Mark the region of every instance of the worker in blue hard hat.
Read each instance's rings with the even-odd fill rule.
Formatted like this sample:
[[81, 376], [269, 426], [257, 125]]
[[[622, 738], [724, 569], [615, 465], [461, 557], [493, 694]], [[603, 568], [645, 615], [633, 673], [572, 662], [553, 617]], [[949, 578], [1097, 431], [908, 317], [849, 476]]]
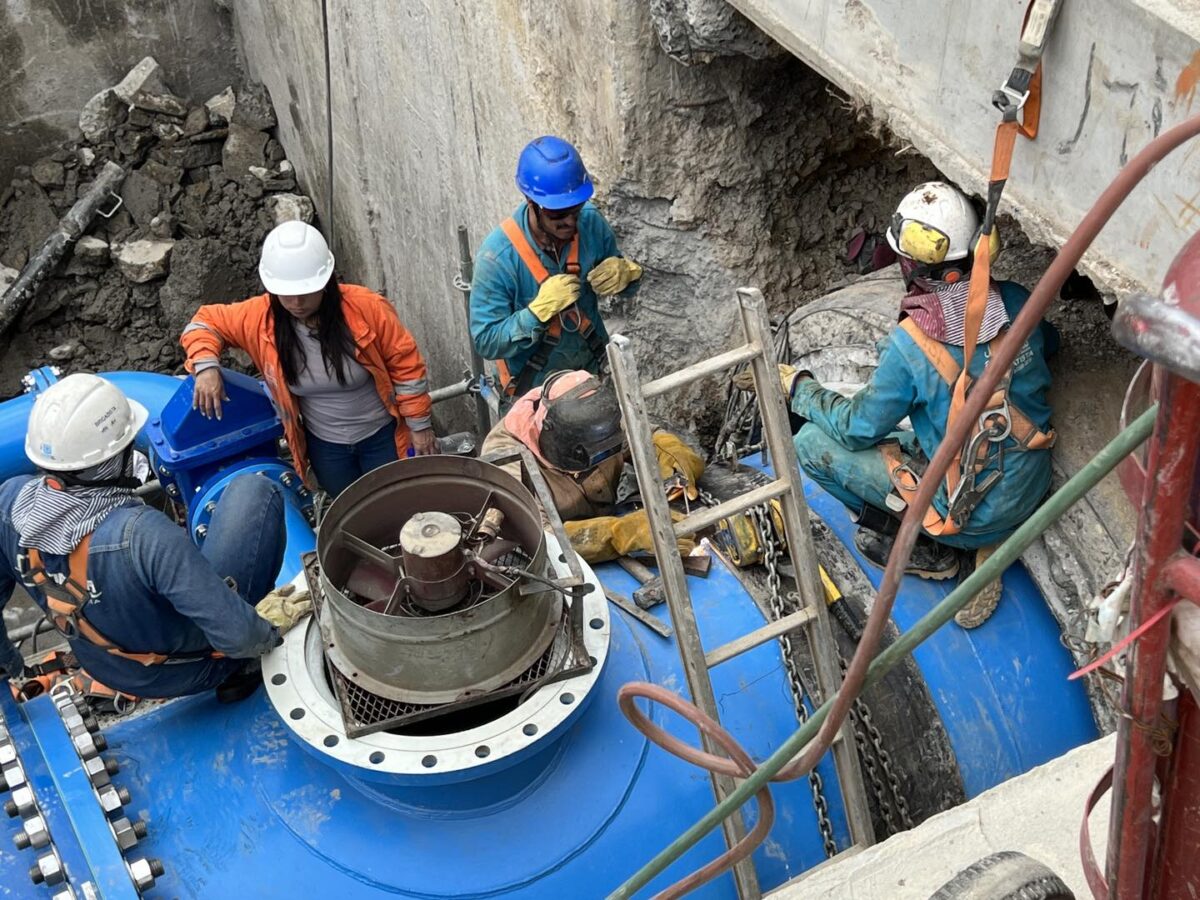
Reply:
[[[102, 377], [77, 372], [39, 393], [30, 415], [25, 451], [41, 474], [16, 476], [0, 484], [0, 609], [19, 582], [69, 643], [78, 666], [110, 689], [136, 697], [173, 697], [216, 688], [223, 699], [239, 698], [260, 680], [254, 662], [280, 642], [280, 635], [311, 611], [311, 601], [273, 588], [282, 562], [285, 540], [283, 495], [278, 483], [252, 472], [233, 478], [215, 504], [203, 550], [196, 546], [185, 531], [136, 497], [132, 468], [133, 443], [148, 411]], [[31, 676], [20, 654], [0, 629], [0, 682]]]
[[600, 371], [608, 338], [596, 296], [629, 295], [636, 291], [643, 268], [620, 254], [612, 229], [592, 203], [593, 183], [578, 152], [569, 142], [554, 136], [542, 136], [529, 143], [520, 154], [515, 183], [526, 200], [484, 240], [477, 257], [470, 299], [470, 332], [477, 352], [486, 359], [494, 360], [502, 393], [508, 402], [540, 384], [555, 370]]

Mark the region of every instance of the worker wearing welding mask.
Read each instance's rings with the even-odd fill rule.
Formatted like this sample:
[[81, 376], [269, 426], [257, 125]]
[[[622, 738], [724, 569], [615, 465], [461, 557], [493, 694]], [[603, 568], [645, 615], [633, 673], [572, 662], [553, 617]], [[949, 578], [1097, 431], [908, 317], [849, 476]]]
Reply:
[[620, 254], [612, 229], [590, 200], [595, 189], [577, 149], [560, 137], [542, 136], [529, 143], [521, 153], [516, 170], [516, 185], [526, 200], [484, 240], [477, 255], [470, 297], [470, 334], [479, 355], [494, 362], [505, 404], [522, 396], [556, 370], [585, 370], [596, 374], [601, 368], [608, 336], [598, 305], [598, 296], [631, 296], [637, 289], [643, 268]]
[[[640, 502], [640, 490], [628, 457], [618, 404], [611, 386], [582, 370], [555, 372], [540, 386], [527, 391], [489, 433], [481, 448], [482, 459], [495, 459], [510, 455], [523, 446], [530, 451], [544, 478], [573, 547], [587, 562], [599, 562], [623, 556], [654, 551], [645, 510], [629, 511]], [[697, 499], [697, 480], [705, 468], [702, 459], [678, 437], [660, 429], [653, 436], [661, 483], [657, 487], [681, 503]], [[501, 466], [519, 480], [522, 476], [520, 462], [510, 462]], [[680, 540], [681, 553], [691, 552], [692, 540]]]
[[[807, 475], [844, 503], [859, 522], [855, 545], [870, 562], [883, 567], [891, 550], [898, 521], [946, 433], [955, 383], [963, 365], [969, 279], [980, 231], [980, 216], [968, 197], [948, 183], [934, 182], [919, 185], [901, 200], [887, 233], [887, 242], [899, 258], [907, 289], [900, 306], [900, 323], [879, 343], [879, 362], [868, 384], [850, 399], [823, 387], [808, 373], [780, 367], [792, 412], [806, 422], [793, 437], [799, 463]], [[983, 420], [989, 434], [964, 447], [963, 459], [979, 461], [979, 470], [940, 485], [906, 570], [924, 578], [945, 579], [975, 568], [1038, 507], [1050, 488], [1052, 432], [1047, 394], [1052, 380], [1046, 359], [1057, 343], [1057, 333], [1045, 322], [1015, 355], [1005, 400], [993, 399]], [[976, 380], [1030, 293], [1012, 281], [990, 283], [969, 373]], [[961, 627], [978, 627], [992, 614], [1001, 596], [998, 581], [982, 589], [955, 617]], [[998, 234], [993, 229], [989, 253], [999, 253]], [[907, 417], [913, 430], [898, 428]]]

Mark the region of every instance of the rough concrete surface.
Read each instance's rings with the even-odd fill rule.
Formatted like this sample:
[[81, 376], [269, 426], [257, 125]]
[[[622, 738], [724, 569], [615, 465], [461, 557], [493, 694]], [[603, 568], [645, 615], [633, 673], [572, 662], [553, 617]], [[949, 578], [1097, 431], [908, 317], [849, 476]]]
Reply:
[[88, 100], [103, 89], [116, 84], [134, 65], [149, 54], [154, 56], [170, 74], [171, 85], [184, 96], [206, 98], [230, 84], [240, 84], [240, 63], [234, 43], [230, 13], [212, 0], [140, 0], [134, 4], [117, 0], [0, 0], [0, 58], [4, 63], [4, 76], [0, 80], [0, 181], [6, 181], [10, 170], [48, 153], [61, 142], [78, 135], [79, 114]]
[[[1018, 850], [1050, 867], [1081, 898], [1090, 896], [1079, 859], [1079, 828], [1086, 796], [1115, 758], [1115, 736], [1110, 736], [1074, 750], [1060, 758], [994, 788], [963, 805], [929, 819], [914, 830], [901, 833], [876, 846], [810, 872], [769, 895], [774, 900], [924, 900], [953, 876], [979, 859], [1001, 850]], [[1091, 817], [1090, 825], [1096, 857], [1102, 861], [1109, 809], [1103, 801]]]
[[[1088, 3], [1066, 3], [1045, 50], [1046, 81], [1038, 140], [1018, 142], [1006, 202], [1040, 243], [1061, 243], [1109, 181], [1153, 137], [1192, 116], [1200, 72], [1200, 17], [1194, 4], [1157, 0], [1094, 0]], [[793, 0], [730, 0], [736, 8], [844, 90], [956, 180], [978, 192], [985, 186], [998, 114], [989, 100], [1015, 63], [1025, 2], [924, 3], [911, 0], [845, 0], [833, 3], [800, 3]], [[1085, 260], [1090, 272], [1113, 288], [1157, 289], [1171, 259], [1197, 225], [1196, 201], [1200, 188], [1192, 154], [1186, 147], [1160, 163], [1096, 241]], [[711, 5], [726, 6], [724, 0], [705, 0]]]

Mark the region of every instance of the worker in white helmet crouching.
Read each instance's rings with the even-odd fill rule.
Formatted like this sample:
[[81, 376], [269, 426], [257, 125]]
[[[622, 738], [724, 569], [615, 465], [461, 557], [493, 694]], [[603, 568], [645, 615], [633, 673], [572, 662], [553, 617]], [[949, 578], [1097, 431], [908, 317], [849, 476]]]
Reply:
[[[134, 496], [133, 444], [148, 411], [101, 376], [72, 373], [37, 396], [30, 415], [25, 450], [40, 474], [13, 477], [0, 485], [0, 607], [7, 603], [15, 584], [20, 583], [63, 636], [82, 670], [111, 689], [137, 697], [173, 697], [234, 684], [255, 685], [254, 660], [280, 643], [280, 635], [308, 610], [292, 607], [284, 618], [272, 607], [272, 622], [254, 607], [274, 590], [286, 543], [282, 489], [264, 476], [250, 473], [233, 479], [215, 505], [203, 551], [193, 544], [188, 533]], [[0, 631], [0, 681], [29, 675], [20, 653]]]

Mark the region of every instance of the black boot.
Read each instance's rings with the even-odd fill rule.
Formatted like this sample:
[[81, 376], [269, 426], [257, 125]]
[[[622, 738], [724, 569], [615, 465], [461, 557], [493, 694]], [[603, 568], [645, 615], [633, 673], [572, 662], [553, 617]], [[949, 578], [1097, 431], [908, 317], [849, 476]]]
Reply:
[[[919, 535], [905, 569], [905, 573], [931, 580], [942, 580], [950, 578], [957, 574], [958, 568], [957, 554], [953, 549], [937, 543], [924, 535]], [[895, 540], [894, 535], [886, 535], [860, 526], [854, 537], [855, 546], [868, 561], [880, 568], [885, 568]]]

